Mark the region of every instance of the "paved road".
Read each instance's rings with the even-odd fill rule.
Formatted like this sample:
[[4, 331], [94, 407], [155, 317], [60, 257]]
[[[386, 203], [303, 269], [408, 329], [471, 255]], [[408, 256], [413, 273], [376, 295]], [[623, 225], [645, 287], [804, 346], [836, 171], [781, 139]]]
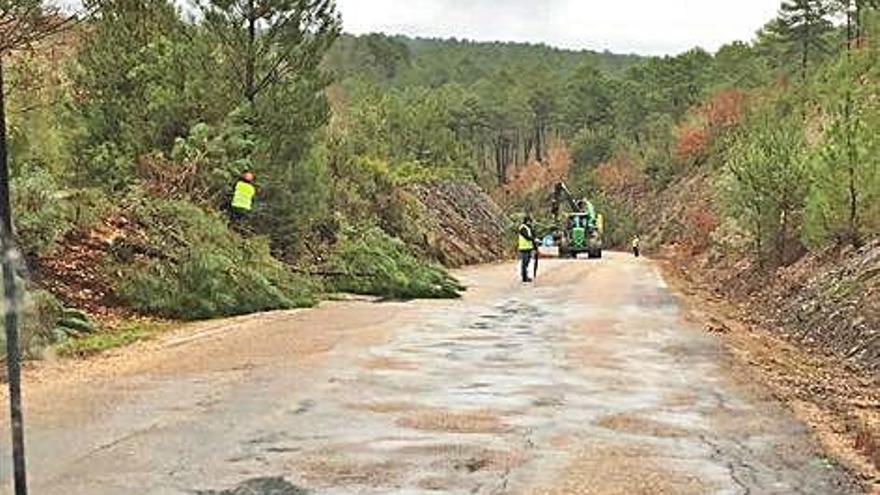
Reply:
[[471, 288], [464, 300], [398, 303], [340, 302], [309, 311], [275, 313], [191, 327], [154, 342], [86, 363], [54, 365], [28, 373], [29, 455], [35, 495], [227, 494], [436, 494], [834, 494], [857, 493], [846, 476], [815, 452], [805, 429], [774, 403], [734, 377], [716, 338], [688, 321], [654, 265], [648, 261], [615, 254], [600, 262], [547, 260], [537, 286], [516, 284], [513, 264], [466, 269], [458, 274]]

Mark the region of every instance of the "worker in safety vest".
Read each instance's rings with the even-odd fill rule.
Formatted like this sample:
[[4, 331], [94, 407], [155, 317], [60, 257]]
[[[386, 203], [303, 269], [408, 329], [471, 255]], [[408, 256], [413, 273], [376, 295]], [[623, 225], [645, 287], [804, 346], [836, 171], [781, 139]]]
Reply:
[[255, 196], [257, 191], [254, 184], [255, 178], [254, 174], [249, 171], [245, 171], [237, 182], [234, 189], [230, 205], [230, 216], [232, 220], [236, 222], [244, 220], [249, 216], [253, 209]]
[[518, 252], [520, 260], [522, 281], [525, 283], [532, 282], [532, 278], [529, 275], [529, 267], [532, 257], [533, 252], [537, 249], [537, 243], [534, 235], [531, 216], [526, 214], [518, 232]]
[[637, 235], [633, 237], [632, 242], [632, 250], [635, 257], [639, 257], [640, 255], [640, 239], [638, 235]]

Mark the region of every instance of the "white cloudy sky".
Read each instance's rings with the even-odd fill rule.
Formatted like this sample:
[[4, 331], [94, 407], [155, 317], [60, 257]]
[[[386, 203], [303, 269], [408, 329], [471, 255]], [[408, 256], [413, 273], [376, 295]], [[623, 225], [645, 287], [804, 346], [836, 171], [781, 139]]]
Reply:
[[554, 46], [646, 54], [675, 54], [698, 45], [711, 51], [732, 40], [750, 40], [758, 29], [774, 16], [780, 0], [337, 0], [346, 31], [358, 34], [372, 32], [438, 37], [455, 37], [468, 39], [543, 42]]

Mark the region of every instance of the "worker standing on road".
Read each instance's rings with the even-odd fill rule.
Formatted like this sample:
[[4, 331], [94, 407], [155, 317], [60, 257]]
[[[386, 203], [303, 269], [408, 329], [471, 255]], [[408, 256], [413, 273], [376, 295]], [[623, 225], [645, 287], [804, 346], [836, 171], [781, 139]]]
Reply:
[[241, 175], [234, 188], [232, 198], [230, 204], [230, 218], [233, 223], [239, 223], [247, 219], [250, 215], [253, 209], [254, 203], [254, 198], [257, 192], [255, 184], [255, 175], [250, 171], [244, 171]]
[[526, 214], [518, 232], [518, 251], [521, 267], [521, 274], [523, 283], [528, 283], [533, 281], [529, 274], [529, 266], [532, 259], [532, 254], [537, 248], [532, 225], [533, 221], [530, 215]]
[[640, 255], [640, 239], [638, 235], [637, 235], [633, 237], [632, 242], [632, 250], [635, 257], [639, 257]]

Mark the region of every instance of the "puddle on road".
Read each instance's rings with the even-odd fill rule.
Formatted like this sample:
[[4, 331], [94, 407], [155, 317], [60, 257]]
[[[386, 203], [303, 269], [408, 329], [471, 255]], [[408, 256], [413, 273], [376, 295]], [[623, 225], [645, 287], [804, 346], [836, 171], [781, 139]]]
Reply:
[[218, 491], [198, 491], [194, 493], [197, 495], [308, 495], [310, 492], [294, 485], [281, 478], [256, 478], [245, 482], [234, 488]]

